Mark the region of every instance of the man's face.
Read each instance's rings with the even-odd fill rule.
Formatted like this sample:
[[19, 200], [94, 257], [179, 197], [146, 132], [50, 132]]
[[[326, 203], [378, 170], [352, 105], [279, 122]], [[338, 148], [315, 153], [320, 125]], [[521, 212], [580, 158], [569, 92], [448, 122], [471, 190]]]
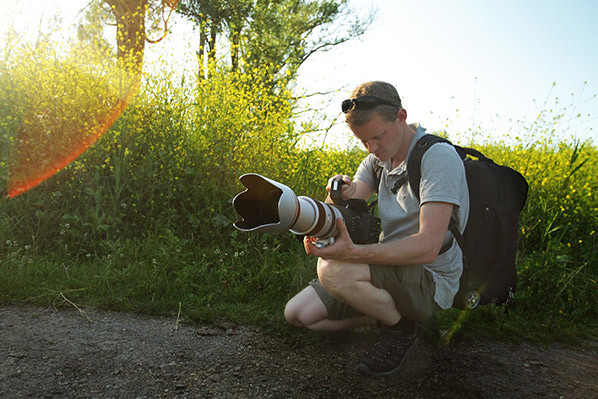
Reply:
[[394, 121], [387, 122], [381, 119], [379, 115], [375, 114], [369, 121], [362, 125], [357, 127], [351, 127], [352, 132], [377, 159], [384, 162], [392, 158], [399, 150], [402, 143], [402, 136], [399, 129], [401, 117], [399, 117]]

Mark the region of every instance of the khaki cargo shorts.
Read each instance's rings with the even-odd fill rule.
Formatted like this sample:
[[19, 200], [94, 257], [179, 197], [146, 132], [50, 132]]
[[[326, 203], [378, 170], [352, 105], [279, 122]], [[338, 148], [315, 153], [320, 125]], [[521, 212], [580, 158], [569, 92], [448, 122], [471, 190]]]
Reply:
[[[435, 286], [432, 273], [424, 269], [422, 265], [404, 266], [369, 265], [373, 285], [390, 293], [399, 312], [408, 319], [416, 321], [424, 321], [435, 315], [441, 309], [434, 300]], [[362, 313], [340, 299], [332, 296], [321, 285], [318, 279], [314, 279], [309, 284], [314, 288], [328, 311], [328, 317], [332, 320], [339, 320], [364, 315]]]

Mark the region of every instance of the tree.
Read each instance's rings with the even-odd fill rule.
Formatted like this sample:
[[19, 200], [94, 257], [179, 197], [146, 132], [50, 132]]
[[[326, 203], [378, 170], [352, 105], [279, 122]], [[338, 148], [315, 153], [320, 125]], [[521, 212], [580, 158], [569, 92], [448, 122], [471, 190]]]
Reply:
[[[218, 35], [226, 34], [230, 41], [231, 64], [233, 71], [239, 67], [240, 48], [243, 30], [246, 24], [246, 20], [253, 6], [253, 0], [184, 0], [179, 3], [177, 11], [193, 22], [199, 31], [199, 47], [197, 53], [201, 66], [203, 66], [203, 61], [207, 56], [208, 62], [216, 60], [216, 48]], [[200, 78], [209, 76], [206, 70], [200, 70], [199, 74]]]
[[[89, 41], [94, 34], [99, 34], [100, 26], [100, 21], [110, 24], [115, 24], [117, 28], [116, 38], [117, 52], [117, 57], [121, 65], [129, 72], [138, 77], [142, 72], [145, 47], [146, 42], [154, 43], [163, 39], [168, 31], [168, 22], [170, 15], [177, 5], [178, 0], [92, 0], [86, 12], [85, 21], [78, 27], [79, 39]], [[149, 35], [157, 31], [161, 31], [161, 36], [157, 39], [150, 39]]]
[[248, 67], [267, 66], [274, 75], [284, 70], [287, 73], [279, 74], [279, 80], [287, 82], [296, 76], [298, 69], [310, 56], [319, 51], [324, 51], [347, 41], [364, 33], [367, 26], [371, 23], [372, 15], [368, 15], [362, 22], [354, 16], [347, 5], [347, 1], [326, 0], [322, 1], [288, 0], [279, 1], [271, 0], [257, 0], [245, 43], [245, 57]]
[[116, 43], [117, 41], [117, 55], [119, 60], [129, 69], [137, 74], [141, 72], [142, 68], [146, 37], [145, 26], [145, 17], [148, 4], [148, 0], [104, 0], [110, 7], [114, 16], [117, 28]]
[[[228, 40], [228, 47], [231, 69], [269, 68], [272, 74], [278, 74], [278, 82], [283, 86], [296, 76], [299, 66], [315, 52], [329, 49], [362, 34], [372, 21], [374, 14], [369, 14], [361, 21], [347, 6], [347, 0], [181, 0], [177, 11], [189, 18], [199, 28], [200, 42], [198, 54], [201, 62], [207, 52], [208, 60], [216, 60], [217, 39]], [[200, 76], [207, 76], [204, 71], [200, 71]]]
[[104, 3], [100, 0], [96, 0], [90, 3], [84, 10], [84, 14], [82, 19], [77, 26], [77, 36], [79, 44], [89, 49], [98, 50], [102, 53], [110, 56], [114, 56], [111, 44], [104, 36], [103, 32], [106, 22], [113, 17], [111, 10], [107, 7], [101, 7]]

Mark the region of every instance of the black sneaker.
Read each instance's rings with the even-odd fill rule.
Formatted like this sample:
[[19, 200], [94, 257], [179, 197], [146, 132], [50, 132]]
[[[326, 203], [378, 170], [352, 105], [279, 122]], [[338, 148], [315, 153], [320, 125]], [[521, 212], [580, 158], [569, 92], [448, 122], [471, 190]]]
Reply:
[[414, 350], [418, 342], [418, 336], [416, 328], [411, 332], [406, 332], [401, 330], [393, 331], [382, 325], [380, 335], [378, 340], [370, 351], [366, 352], [361, 358], [357, 366], [357, 370], [363, 374], [374, 377], [386, 377], [398, 372], [401, 366], [410, 353]]

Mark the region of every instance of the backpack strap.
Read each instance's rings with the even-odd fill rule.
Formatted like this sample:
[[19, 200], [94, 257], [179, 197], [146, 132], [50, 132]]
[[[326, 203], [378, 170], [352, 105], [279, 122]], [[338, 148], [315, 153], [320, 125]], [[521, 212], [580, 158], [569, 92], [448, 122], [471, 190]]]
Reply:
[[407, 164], [407, 168], [409, 180], [409, 183], [419, 202], [420, 198], [421, 163], [423, 156], [428, 149], [433, 145], [439, 142], [443, 142], [453, 145], [450, 141], [432, 134], [424, 134], [415, 144], [408, 157]]
[[383, 167], [381, 166], [376, 162], [373, 165], [373, 171], [375, 183], [375, 192], [378, 193], [379, 189], [379, 185], [381, 180], [381, 176], [383, 171]]
[[[421, 163], [424, 154], [433, 144], [443, 142], [454, 146], [462, 160], [468, 155], [485, 158], [482, 154], [475, 150], [471, 149], [465, 149], [454, 145], [446, 139], [432, 134], [426, 134], [418, 140], [408, 156], [407, 165], [408, 177], [409, 183], [418, 201], [420, 200]], [[452, 215], [448, 228], [460, 247], [464, 249], [464, 240], [463, 236], [459, 230], [455, 219]], [[451, 241], [449, 244], [441, 249], [440, 254], [441, 254], [450, 248]]]

